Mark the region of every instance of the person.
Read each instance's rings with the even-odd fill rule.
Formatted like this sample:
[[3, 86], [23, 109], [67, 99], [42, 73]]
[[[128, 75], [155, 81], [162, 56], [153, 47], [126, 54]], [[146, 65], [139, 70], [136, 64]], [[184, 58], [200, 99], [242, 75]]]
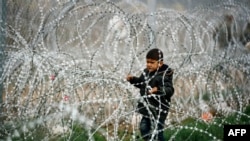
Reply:
[[136, 111], [142, 115], [142, 118], [140, 122], [140, 127], [139, 125], [141, 135], [144, 140], [147, 141], [156, 139], [160, 141], [165, 141], [163, 131], [166, 118], [167, 117], [171, 99], [174, 93], [174, 89], [172, 79], [173, 81], [173, 70], [168, 65], [163, 63], [163, 54], [161, 50], [157, 48], [152, 48], [154, 49], [149, 50], [146, 56], [146, 68], [143, 70], [142, 74], [138, 77], [128, 74], [126, 78], [128, 82], [132, 83], [135, 87], [139, 88], [141, 97], [138, 101]]

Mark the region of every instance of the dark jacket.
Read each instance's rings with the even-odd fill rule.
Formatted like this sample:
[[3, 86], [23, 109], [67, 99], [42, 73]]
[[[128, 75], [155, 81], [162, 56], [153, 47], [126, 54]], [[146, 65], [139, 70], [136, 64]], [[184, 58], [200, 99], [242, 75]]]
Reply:
[[[140, 94], [142, 98], [142, 99], [138, 101], [137, 110], [137, 111], [143, 115], [147, 116], [151, 115], [151, 113], [155, 116], [156, 116], [160, 113], [163, 117], [167, 115], [170, 104], [171, 98], [173, 96], [174, 92], [173, 81], [172, 83], [173, 77], [173, 70], [170, 68], [165, 64], [163, 64], [158, 70], [154, 72], [150, 72], [146, 69], [144, 69], [144, 72], [139, 76], [141, 77], [133, 77], [130, 81], [131, 84], [140, 89]], [[148, 93], [147, 85], [148, 86], [152, 87], [157, 87], [158, 89], [157, 93], [151, 94]], [[160, 112], [158, 111], [163, 111], [164, 112]]]

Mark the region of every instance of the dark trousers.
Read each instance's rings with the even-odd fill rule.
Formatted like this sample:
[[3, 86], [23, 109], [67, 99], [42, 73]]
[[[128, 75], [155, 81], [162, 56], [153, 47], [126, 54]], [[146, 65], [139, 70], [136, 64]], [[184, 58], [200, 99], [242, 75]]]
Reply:
[[[140, 123], [140, 130], [142, 138], [146, 141], [150, 141], [151, 139], [155, 140], [155, 139], [159, 141], [165, 141], [165, 139], [163, 133], [164, 126], [166, 117], [167, 116], [163, 117], [162, 117], [158, 119], [157, 118], [155, 119], [151, 119], [147, 117], [145, 117], [143, 116]], [[151, 137], [154, 136], [153, 138]], [[155, 132], [156, 131], [158, 132]]]

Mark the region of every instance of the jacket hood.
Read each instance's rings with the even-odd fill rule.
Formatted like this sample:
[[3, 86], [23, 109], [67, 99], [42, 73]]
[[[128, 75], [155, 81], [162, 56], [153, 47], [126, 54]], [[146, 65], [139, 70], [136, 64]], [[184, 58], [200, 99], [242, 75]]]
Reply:
[[158, 73], [158, 74], [163, 73], [166, 71], [166, 75], [172, 75], [173, 73], [173, 69], [171, 68], [169, 68], [169, 66], [165, 64], [163, 64], [162, 67], [159, 68]]

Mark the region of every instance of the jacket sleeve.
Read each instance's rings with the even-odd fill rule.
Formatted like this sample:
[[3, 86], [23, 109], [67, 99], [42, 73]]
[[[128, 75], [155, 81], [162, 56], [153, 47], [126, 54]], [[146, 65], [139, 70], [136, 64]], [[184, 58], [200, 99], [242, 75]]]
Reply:
[[141, 77], [137, 77], [133, 76], [133, 77], [129, 82], [135, 86], [135, 87], [140, 88], [143, 86], [144, 82], [142, 81], [144, 81], [143, 77], [144, 77], [142, 73], [140, 76]]
[[172, 97], [174, 93], [174, 89], [172, 79], [173, 79], [172, 76], [173, 72], [169, 72], [171, 73], [163, 74], [163, 78], [159, 80], [158, 81], [159, 85], [158, 87], [159, 91], [158, 89], [159, 93], [160, 93], [164, 95], [168, 98], [171, 98]]

